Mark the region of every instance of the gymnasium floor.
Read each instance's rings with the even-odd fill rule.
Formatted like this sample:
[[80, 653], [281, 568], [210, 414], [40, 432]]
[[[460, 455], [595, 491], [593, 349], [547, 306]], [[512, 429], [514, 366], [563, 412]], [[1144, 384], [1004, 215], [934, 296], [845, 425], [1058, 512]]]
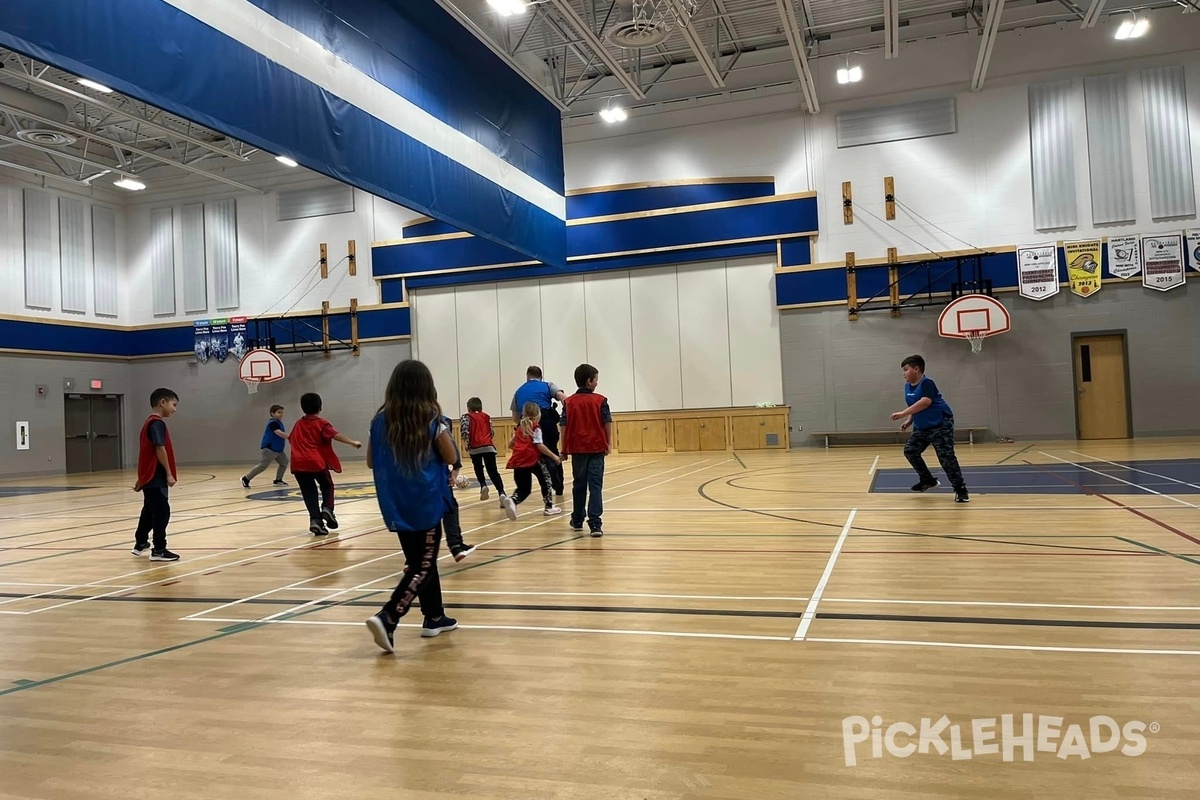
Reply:
[[[125, 474], [2, 482], [0, 493], [0, 799], [14, 798], [557, 798], [671, 800], [778, 798], [1193, 798], [1200, 779], [1200, 480], [1195, 439], [962, 445], [973, 502], [957, 506], [947, 493], [910, 494], [911, 477], [898, 447], [613, 457], [608, 464], [604, 539], [594, 540], [528, 504], [515, 524], [469, 490], [459, 492], [467, 541], [483, 546], [462, 565], [443, 559], [445, 598], [462, 628], [429, 641], [418, 637], [419, 614], [397, 632], [397, 654], [381, 655], [362, 623], [386, 597], [402, 566], [394, 537], [380, 526], [366, 468], [357, 461], [340, 477], [339, 532], [314, 540], [295, 491], [272, 491], [268, 473], [248, 492], [237, 484], [241, 468], [184, 468], [172, 497], [170, 545], [184, 560], [155, 565], [128, 554], [140, 501]], [[1122, 729], [1119, 741], [1090, 725], [1105, 716]], [[1000, 735], [1007, 713], [1030, 745]]]

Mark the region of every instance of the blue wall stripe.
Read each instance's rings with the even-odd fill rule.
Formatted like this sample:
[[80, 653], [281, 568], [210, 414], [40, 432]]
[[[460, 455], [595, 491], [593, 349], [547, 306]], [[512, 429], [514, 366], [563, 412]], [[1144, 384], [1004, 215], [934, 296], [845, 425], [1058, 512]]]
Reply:
[[[161, 328], [129, 330], [0, 319], [0, 349], [66, 353], [121, 358], [193, 352], [194, 328], [190, 323]], [[363, 310], [359, 312], [359, 339], [379, 338], [412, 335], [408, 307]], [[350, 341], [350, 319], [346, 312], [330, 315], [331, 336]], [[287, 327], [282, 324], [275, 327], [276, 340], [282, 344], [290, 339]], [[302, 318], [320, 330], [320, 314]], [[249, 333], [254, 336], [254, 326], [252, 318], [249, 322]], [[261, 335], [266, 336], [263, 325]]]
[[[700, 211], [684, 212], [568, 226], [567, 230], [568, 252], [575, 260], [593, 258], [608, 254], [668, 247], [681, 248], [701, 247], [713, 242], [747, 239], [772, 239], [817, 229], [818, 205], [815, 196]], [[522, 254], [473, 237], [462, 237], [435, 241], [382, 245], [372, 249], [372, 268], [375, 277], [407, 275], [467, 267], [518, 263], [527, 260]], [[686, 259], [690, 256], [675, 256], [673, 260]]]
[[[71, 0], [7, 0], [0, 4], [0, 44], [61, 68], [100, 81], [131, 96], [271, 152], [285, 152], [316, 171], [514, 249], [546, 263], [561, 265], [565, 260], [565, 222], [233, 40], [159, 0], [123, 0], [119, 3], [78, 3]], [[240, 81], [229, 81], [231, 75], [244, 76]]]
[[374, 0], [246, 0], [311, 39], [359, 70], [430, 114], [486, 146], [491, 152], [560, 194], [565, 190], [560, 111], [433, 0], [407, 0], [402, 4], [381, 3]]
[[567, 219], [574, 219], [635, 212], [649, 210], [773, 196], [775, 192], [774, 182], [749, 182], [745, 183], [722, 183], [643, 187], [570, 195], [566, 197]]
[[811, 237], [801, 237], [781, 241], [781, 267], [804, 266], [811, 263]]
[[[701, 248], [582, 261], [570, 262], [566, 273], [540, 265], [491, 269], [423, 276], [410, 276], [404, 280], [410, 290], [446, 286], [455, 286], [544, 277], [558, 277], [565, 274], [582, 275], [600, 272], [685, 263], [732, 259], [766, 255], [775, 256], [776, 241], [766, 241], [729, 245], [719, 245]], [[384, 302], [399, 302], [401, 287], [400, 278], [382, 281]]]

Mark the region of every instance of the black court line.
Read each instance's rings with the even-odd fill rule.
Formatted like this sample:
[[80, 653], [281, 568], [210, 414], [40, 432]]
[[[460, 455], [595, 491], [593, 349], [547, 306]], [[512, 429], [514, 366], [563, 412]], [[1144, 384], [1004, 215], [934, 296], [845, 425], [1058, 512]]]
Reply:
[[[915, 622], [937, 624], [965, 624], [1050, 627], [1172, 630], [1200, 630], [1200, 622], [1156, 622], [989, 617], [969, 616], [818, 612], [815, 618], [825, 620], [899, 622]], [[800, 619], [804, 610], [787, 611], [731, 609], [508, 603], [445, 602], [446, 608], [461, 609], [513, 611], [698, 616]], [[263, 597], [250, 599], [202, 597], [147, 597], [115, 596], [95, 598], [71, 595], [42, 595], [54, 600], [94, 599], [101, 602], [222, 605], [232, 603], [243, 605], [293, 606], [305, 601], [293, 599]], [[355, 607], [377, 608], [378, 602], [360, 599], [347, 601], [323, 600], [308, 603], [309, 608]], [[19, 594], [0, 593], [0, 597], [25, 597]], [[368, 590], [375, 593], [382, 590]], [[204, 621], [202, 616], [196, 621]]]

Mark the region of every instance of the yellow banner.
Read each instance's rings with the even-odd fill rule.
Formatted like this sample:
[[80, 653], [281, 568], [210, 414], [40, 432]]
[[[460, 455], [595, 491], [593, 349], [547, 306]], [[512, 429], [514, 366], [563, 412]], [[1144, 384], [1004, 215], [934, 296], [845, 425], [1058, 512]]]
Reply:
[[1082, 241], [1064, 242], [1063, 246], [1071, 293], [1086, 297], [1100, 290], [1102, 277], [1103, 246], [1100, 239]]

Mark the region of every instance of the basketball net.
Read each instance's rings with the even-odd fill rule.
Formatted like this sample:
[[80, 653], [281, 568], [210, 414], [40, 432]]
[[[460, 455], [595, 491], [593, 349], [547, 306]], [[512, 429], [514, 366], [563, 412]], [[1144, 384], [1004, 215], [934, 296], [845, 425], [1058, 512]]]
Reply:
[[633, 19], [641, 27], [648, 29], [658, 29], [669, 34], [677, 26], [687, 26], [692, 17], [705, 0], [633, 0]]
[[972, 353], [977, 353], [981, 352], [983, 341], [987, 335], [987, 331], [983, 330], [964, 331], [965, 337], [970, 343]]
[[244, 377], [240, 379], [246, 385], [249, 394], [253, 394], [257, 393], [259, 385], [262, 381], [258, 378], [250, 378]]

